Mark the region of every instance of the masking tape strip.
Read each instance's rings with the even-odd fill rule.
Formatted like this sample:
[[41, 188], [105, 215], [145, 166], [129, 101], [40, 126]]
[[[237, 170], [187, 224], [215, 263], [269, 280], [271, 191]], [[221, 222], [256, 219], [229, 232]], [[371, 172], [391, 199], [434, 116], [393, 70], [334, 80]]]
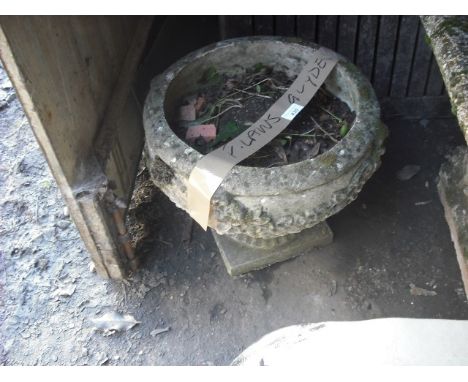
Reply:
[[228, 173], [235, 165], [251, 155], [267, 144], [287, 127], [303, 108], [313, 97], [335, 66], [338, 59], [333, 52], [325, 48], [320, 48], [312, 54], [311, 59], [306, 65], [290, 87], [270, 108], [259, 120], [242, 133], [221, 147], [209, 153], [200, 159], [192, 171], [189, 178], [187, 206], [191, 217], [195, 220], [206, 230], [208, 226], [211, 198]]

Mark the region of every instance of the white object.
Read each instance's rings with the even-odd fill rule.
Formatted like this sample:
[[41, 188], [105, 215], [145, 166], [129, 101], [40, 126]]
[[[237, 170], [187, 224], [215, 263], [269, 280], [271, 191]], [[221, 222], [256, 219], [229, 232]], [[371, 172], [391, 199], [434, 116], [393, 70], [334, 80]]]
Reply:
[[268, 334], [249, 347], [234, 360], [232, 364], [249, 366], [260, 365], [291, 366], [358, 365], [468, 365], [468, 321], [427, 319], [386, 318], [363, 321], [328, 322], [287, 327]]
[[303, 106], [295, 103], [292, 103], [281, 116], [282, 118], [290, 121], [294, 119], [299, 113], [303, 108]]

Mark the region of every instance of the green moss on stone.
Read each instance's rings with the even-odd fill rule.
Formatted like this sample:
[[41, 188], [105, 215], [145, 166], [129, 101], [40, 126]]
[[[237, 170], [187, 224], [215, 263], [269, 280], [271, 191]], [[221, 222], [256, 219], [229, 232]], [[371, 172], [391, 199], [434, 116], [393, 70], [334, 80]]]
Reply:
[[456, 16], [452, 16], [444, 19], [437, 27], [432, 35], [433, 38], [438, 38], [443, 36], [447, 34], [452, 34], [457, 33], [457, 30], [464, 32], [464, 33], [468, 33], [468, 19], [462, 17]]
[[432, 48], [432, 42], [430, 38], [426, 33], [424, 36], [424, 40], [427, 45]]
[[457, 117], [457, 105], [453, 102], [451, 102], [451, 111], [454, 116]]
[[465, 68], [456, 72], [455, 73], [454, 75], [457, 76], [461, 76], [468, 75], [468, 68]]
[[322, 166], [328, 167], [334, 165], [336, 162], [337, 158], [336, 154], [329, 152], [327, 152], [323, 154], [324, 155], [318, 157], [319, 160]]

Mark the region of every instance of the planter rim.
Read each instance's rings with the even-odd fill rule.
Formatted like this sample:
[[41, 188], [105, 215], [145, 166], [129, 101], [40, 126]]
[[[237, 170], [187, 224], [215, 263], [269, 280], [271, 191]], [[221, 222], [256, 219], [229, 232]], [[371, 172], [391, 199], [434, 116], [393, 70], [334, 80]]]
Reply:
[[[330, 149], [314, 158], [295, 163], [271, 168], [259, 167], [249, 167], [236, 165], [226, 177], [220, 187], [234, 195], [245, 195], [246, 190], [253, 194], [267, 194], [276, 195], [288, 192], [298, 192], [305, 188], [317, 187], [332, 180], [353, 168], [366, 155], [366, 151], [373, 149], [372, 142], [377, 134], [381, 134], [380, 108], [374, 90], [369, 82], [354, 65], [341, 55], [335, 52], [339, 59], [334, 70], [339, 70], [356, 85], [357, 95], [354, 110], [356, 116], [347, 135]], [[151, 160], [158, 156], [169, 166], [188, 177], [194, 165], [204, 156], [188, 145], [174, 133], [165, 117], [165, 94], [171, 83], [187, 65], [206, 56], [239, 44], [267, 43], [290, 44], [298, 45], [313, 52], [321, 45], [299, 39], [271, 36], [255, 36], [231, 39], [212, 44], [194, 51], [178, 60], [152, 80], [150, 89], [144, 104], [144, 125], [147, 142], [146, 148]], [[283, 179], [279, 188], [271, 184], [273, 179]], [[245, 184], [244, 179], [258, 179], [255, 184]], [[297, 178], [298, 172], [305, 175], [298, 185]], [[378, 126], [372, 130], [369, 126]]]

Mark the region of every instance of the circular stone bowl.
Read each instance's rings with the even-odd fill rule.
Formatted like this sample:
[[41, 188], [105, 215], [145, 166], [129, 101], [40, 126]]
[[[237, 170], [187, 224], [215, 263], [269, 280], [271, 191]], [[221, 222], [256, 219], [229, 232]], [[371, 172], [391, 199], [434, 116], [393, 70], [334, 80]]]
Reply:
[[[249, 167], [237, 165], [230, 172], [212, 197], [209, 226], [218, 233], [245, 242], [285, 239], [286, 235], [298, 233], [323, 221], [339, 211], [356, 198], [364, 184], [379, 166], [387, 130], [380, 120], [380, 109], [374, 92], [369, 82], [354, 65], [340, 55], [339, 61], [325, 82], [327, 89], [347, 104], [357, 114], [346, 136], [328, 151], [312, 159], [272, 168]], [[167, 121], [173, 121], [182, 96], [197, 92], [200, 80], [207, 68], [215, 67], [219, 73], [237, 73], [260, 63], [285, 71], [293, 79], [298, 75], [313, 53], [320, 46], [295, 39], [271, 37], [249, 37], [223, 41], [195, 51], [176, 62], [160, 75], [154, 78], [144, 106], [144, 125], [146, 137], [146, 161], [153, 181], [178, 207], [187, 210], [187, 187], [190, 173], [202, 155], [189, 146], [174, 133]]]

